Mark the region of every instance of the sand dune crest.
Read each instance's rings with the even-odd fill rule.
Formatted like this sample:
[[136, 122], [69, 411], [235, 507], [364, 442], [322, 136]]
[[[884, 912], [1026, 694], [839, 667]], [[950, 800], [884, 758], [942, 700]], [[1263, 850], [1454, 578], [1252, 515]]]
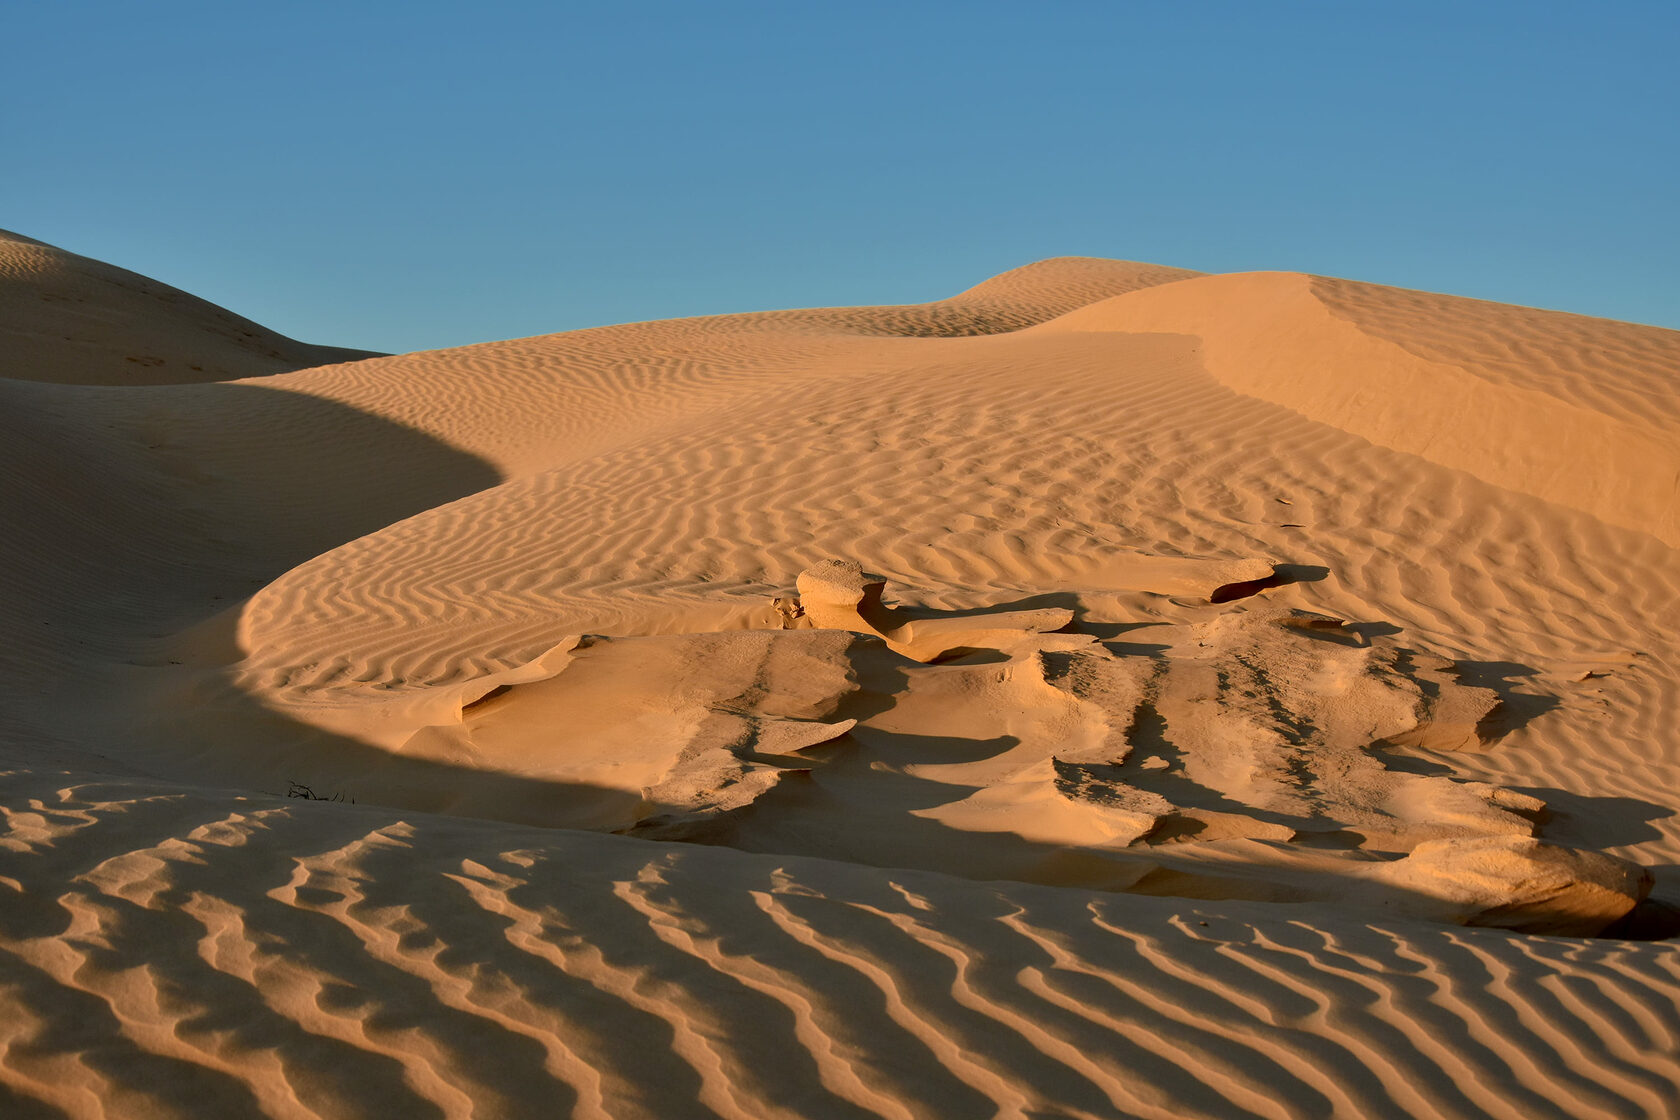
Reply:
[[[1204, 343], [1208, 370], [1231, 386], [1372, 440], [1605, 519], [1680, 546], [1680, 518], [1673, 485], [1680, 476], [1680, 416], [1672, 406], [1674, 379], [1680, 375], [1680, 345], [1671, 331], [1286, 273], [1257, 273], [1205, 277], [1143, 290], [1086, 306], [1038, 329], [1049, 331], [1090, 330], [1156, 331], [1194, 335]], [[1619, 398], [1598, 387], [1603, 382], [1634, 387]]]
[[22, 380], [101, 385], [156, 385], [219, 381], [270, 374], [373, 356], [372, 352], [300, 343], [157, 281], [0, 229], [0, 376]]

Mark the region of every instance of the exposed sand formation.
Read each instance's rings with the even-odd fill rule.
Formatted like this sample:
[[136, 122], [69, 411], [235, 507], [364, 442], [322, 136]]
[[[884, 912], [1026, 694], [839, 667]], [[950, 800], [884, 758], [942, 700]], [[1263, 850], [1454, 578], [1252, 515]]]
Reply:
[[0, 812], [1, 1114], [23, 1116], [1667, 1116], [1680, 1100], [1680, 941], [1680, 749], [1679, 612], [1680, 332], [1292, 274], [1222, 276], [1090, 258], [1039, 262], [932, 305], [767, 313], [639, 324], [369, 360], [292, 342], [143, 278], [9, 235], [0, 241], [0, 576]]

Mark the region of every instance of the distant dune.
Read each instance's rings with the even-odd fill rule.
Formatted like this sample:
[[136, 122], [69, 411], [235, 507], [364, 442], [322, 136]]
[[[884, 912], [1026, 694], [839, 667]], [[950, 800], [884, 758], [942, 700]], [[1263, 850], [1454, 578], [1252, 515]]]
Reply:
[[1291, 273], [1218, 275], [1090, 257], [1043, 260], [929, 305], [768, 312], [626, 325], [392, 357], [308, 347], [141, 277], [7, 234], [0, 238], [0, 806], [8, 825], [0, 851], [0, 1114], [23, 1116], [1359, 1116], [1671, 1116], [1680, 1092], [1680, 561], [1680, 332]]
[[156, 385], [219, 381], [276, 373], [373, 356], [372, 352], [300, 343], [155, 280], [0, 229], [0, 377], [23, 380], [97, 385]]
[[1680, 365], [1680, 332], [1299, 274], [1260, 273], [1209, 277], [1092, 303], [1045, 326], [1045, 330], [1164, 332], [1200, 337], [1209, 371], [1235, 390], [1280, 404], [1380, 444], [1657, 536], [1669, 545], [1680, 545], [1680, 516], [1675, 485], [1680, 476], [1680, 399], [1674, 380]]

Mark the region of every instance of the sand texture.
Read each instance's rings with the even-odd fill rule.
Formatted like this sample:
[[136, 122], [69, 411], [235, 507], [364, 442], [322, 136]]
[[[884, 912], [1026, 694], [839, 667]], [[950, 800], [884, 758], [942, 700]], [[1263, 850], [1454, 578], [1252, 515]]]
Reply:
[[155, 280], [0, 229], [0, 377], [74, 384], [145, 385], [222, 381], [370, 357], [372, 352], [301, 343]]
[[0, 241], [0, 813], [0, 1115], [24, 1117], [1667, 1117], [1680, 1105], [1680, 646], [1680, 332], [1291, 273], [1218, 275], [1087, 257], [1040, 261], [933, 304], [763, 313], [634, 324], [391, 357], [305, 346], [135, 275], [9, 235]]

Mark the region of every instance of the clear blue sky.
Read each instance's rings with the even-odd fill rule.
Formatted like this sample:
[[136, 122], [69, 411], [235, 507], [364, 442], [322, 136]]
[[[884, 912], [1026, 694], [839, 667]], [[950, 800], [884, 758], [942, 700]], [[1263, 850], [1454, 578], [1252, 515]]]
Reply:
[[152, 275], [306, 340], [400, 351], [680, 314], [940, 298], [1005, 269], [1055, 254], [1115, 256], [1215, 271], [1302, 270], [1680, 327], [1680, 3], [1074, 2], [504, 2], [8, 2], [0, 6], [0, 226]]

